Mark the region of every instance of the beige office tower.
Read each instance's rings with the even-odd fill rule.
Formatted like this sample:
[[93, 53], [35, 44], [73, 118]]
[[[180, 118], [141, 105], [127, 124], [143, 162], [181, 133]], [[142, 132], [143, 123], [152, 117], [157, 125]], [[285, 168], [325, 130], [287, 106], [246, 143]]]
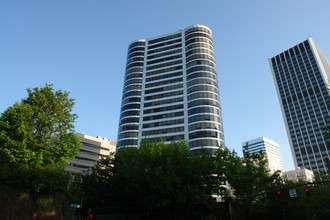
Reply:
[[69, 160], [69, 166], [66, 167], [65, 170], [72, 173], [82, 173], [82, 171], [87, 170], [94, 166], [97, 162], [103, 156], [109, 156], [111, 152], [115, 152], [116, 150], [116, 143], [118, 142], [107, 140], [109, 139], [98, 137], [94, 137], [82, 134], [78, 134], [79, 137], [81, 141], [82, 145], [79, 150], [78, 155], [73, 159]]

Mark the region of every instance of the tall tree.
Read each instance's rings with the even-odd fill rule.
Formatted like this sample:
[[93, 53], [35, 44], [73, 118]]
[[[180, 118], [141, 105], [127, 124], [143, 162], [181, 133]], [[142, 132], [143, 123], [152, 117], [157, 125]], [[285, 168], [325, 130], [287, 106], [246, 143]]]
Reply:
[[216, 189], [215, 184], [218, 184], [218, 178], [214, 173], [212, 156], [207, 154], [202, 154], [196, 155], [191, 152], [187, 143], [182, 141], [169, 144], [168, 145], [163, 142], [151, 142], [145, 139], [139, 148], [121, 148], [116, 154], [114, 158], [107, 158], [103, 160], [94, 168], [94, 172], [91, 177], [89, 195], [93, 196], [92, 201], [105, 201], [111, 206], [122, 207], [126, 210], [132, 208], [142, 210], [146, 212], [158, 212], [182, 216], [197, 210], [196, 207], [210, 208], [215, 202], [212, 195]]
[[59, 90], [55, 91], [52, 85], [47, 84], [43, 87], [39, 88], [27, 89], [28, 94], [27, 98], [23, 99], [19, 102], [17, 102], [2, 113], [0, 117], [0, 155], [3, 163], [10, 164], [11, 167], [26, 168], [43, 167], [48, 166], [61, 167], [67, 163], [67, 159], [72, 158], [76, 155], [80, 145], [80, 140], [76, 135], [74, 129], [74, 123], [78, 116], [72, 113], [72, 109], [74, 104], [74, 99], [69, 98], [69, 93]]
[[282, 181], [280, 177], [280, 172], [271, 173], [267, 167], [268, 161], [264, 154], [261, 153], [257, 154], [252, 154], [246, 153], [243, 158], [240, 158], [235, 151], [230, 151], [227, 149], [219, 149], [215, 156], [215, 164], [217, 168], [218, 175], [224, 175], [225, 180], [230, 184], [229, 193], [233, 193], [234, 197], [230, 196], [226, 198], [228, 201], [232, 200], [236, 206], [239, 204], [241, 208], [240, 213], [244, 216], [248, 216], [251, 208], [253, 204], [260, 202], [260, 198], [267, 196], [266, 192], [272, 190], [281, 185]]

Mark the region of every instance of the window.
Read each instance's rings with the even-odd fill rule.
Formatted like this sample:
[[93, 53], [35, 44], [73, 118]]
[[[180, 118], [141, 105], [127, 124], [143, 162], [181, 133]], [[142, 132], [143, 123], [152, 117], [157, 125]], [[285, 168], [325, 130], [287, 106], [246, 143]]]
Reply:
[[170, 84], [180, 82], [184, 81], [183, 80], [183, 78], [181, 77], [179, 78], [177, 78], [169, 80], [160, 81], [153, 83], [146, 84], [145, 87], [146, 88], [154, 87], [162, 85]]
[[148, 128], [159, 127], [173, 125], [182, 124], [184, 123], [184, 119], [177, 119], [173, 120], [165, 121], [150, 123], [146, 124], [143, 124], [143, 128]]
[[183, 101], [183, 97], [178, 97], [180, 98], [169, 99], [158, 101], [151, 102], [145, 103], [144, 102], [144, 107], [147, 107], [159, 105], [168, 104], [172, 103], [181, 102]]
[[155, 135], [160, 134], [175, 133], [184, 131], [184, 127], [177, 127], [173, 128], [161, 129], [157, 130], [143, 131], [142, 133], [142, 137], [143, 136]]
[[157, 108], [145, 110], [144, 111], [143, 113], [146, 114], [161, 112], [166, 111], [174, 110], [179, 109], [183, 109], [183, 104], [181, 104], [177, 105], [169, 106]]
[[176, 72], [168, 74], [161, 75], [153, 77], [146, 78], [146, 82], [155, 81], [160, 79], [164, 79], [173, 77], [182, 76], [183, 72], [181, 71], [177, 72]]
[[143, 121], [157, 120], [162, 119], [171, 118], [180, 117], [184, 115], [184, 112], [182, 111], [178, 111], [180, 112], [175, 112], [163, 114], [155, 115], [144, 117], [143, 116]]
[[182, 88], [184, 86], [181, 84], [175, 84], [177, 85], [173, 85], [160, 88], [145, 90], [145, 94], [148, 94], [161, 92], [171, 90]]

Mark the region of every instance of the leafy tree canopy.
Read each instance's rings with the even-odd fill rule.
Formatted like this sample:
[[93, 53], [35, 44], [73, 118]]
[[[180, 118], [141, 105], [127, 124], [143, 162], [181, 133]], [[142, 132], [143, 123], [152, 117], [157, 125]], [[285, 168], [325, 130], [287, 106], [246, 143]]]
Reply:
[[280, 178], [280, 171], [275, 172], [271, 172], [268, 168], [268, 161], [264, 153], [253, 154], [249, 154], [246, 150], [243, 158], [241, 158], [237, 155], [235, 151], [230, 151], [227, 149], [223, 150], [219, 150], [216, 155], [216, 164], [219, 170], [223, 173], [226, 178], [226, 180], [230, 185], [233, 188], [236, 199], [243, 201], [245, 199], [250, 203], [257, 199], [256, 195], [267, 191], [274, 188], [282, 183], [282, 178]]
[[180, 215], [190, 212], [198, 205], [198, 207], [208, 207], [214, 205], [214, 200], [212, 196], [217, 188], [213, 186], [218, 183], [216, 175], [213, 175], [213, 167], [212, 156], [207, 154], [193, 154], [190, 150], [186, 142], [181, 141], [169, 144], [168, 145], [163, 142], [151, 142], [145, 139], [139, 148], [121, 148], [114, 157], [103, 158], [94, 169], [94, 172], [91, 177], [89, 192], [91, 197], [90, 201], [103, 201], [108, 204], [102, 205], [121, 207], [132, 207], [149, 212], [157, 212], [162, 211], [168, 213], [176, 213]]
[[[215, 203], [214, 195], [219, 195], [227, 200], [234, 200], [235, 204], [239, 204], [250, 209], [251, 204], [258, 201], [257, 195], [274, 188], [280, 180], [278, 173], [270, 174], [266, 167], [267, 161], [264, 155], [248, 155], [244, 158], [240, 158], [235, 152], [220, 148], [214, 156], [202, 151], [197, 154], [191, 152], [187, 143], [182, 141], [166, 144], [162, 141], [158, 142], [151, 142], [145, 139], [138, 148], [122, 148], [114, 155], [104, 158], [95, 166], [90, 180], [88, 189], [89, 201], [104, 201], [101, 203], [88, 205], [98, 207], [102, 206], [119, 207], [126, 211], [133, 207], [146, 212], [157, 212], [174, 213], [180, 216], [188, 216], [192, 213], [219, 210], [219, 204]], [[233, 198], [226, 197], [228, 188], [235, 194]], [[230, 183], [230, 188], [225, 184]]]
[[80, 145], [80, 140], [76, 135], [74, 129], [74, 123], [77, 118], [76, 114], [71, 113], [74, 103], [74, 99], [69, 98], [69, 93], [59, 90], [55, 91], [52, 85], [46, 84], [46, 86], [39, 88], [27, 89], [28, 96], [7, 109], [0, 116], [0, 155], [3, 164], [7, 164], [12, 167], [23, 168], [32, 168], [50, 166], [61, 167], [67, 163], [67, 159], [72, 158], [76, 155]]

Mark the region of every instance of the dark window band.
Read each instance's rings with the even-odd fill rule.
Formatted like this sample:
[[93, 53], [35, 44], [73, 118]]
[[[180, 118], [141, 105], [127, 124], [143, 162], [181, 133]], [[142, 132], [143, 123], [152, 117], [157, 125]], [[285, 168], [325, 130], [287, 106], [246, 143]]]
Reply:
[[181, 104], [177, 105], [169, 106], [157, 108], [145, 110], [142, 112], [145, 114], [156, 113], [166, 111], [174, 110], [179, 109], [183, 109], [183, 104]]
[[184, 127], [173, 127], [175, 128], [160, 129], [156, 130], [144, 131], [142, 132], [142, 136], [144, 136], [155, 135], [160, 134], [175, 133], [184, 131]]
[[184, 112], [182, 111], [178, 111], [180, 112], [175, 112], [163, 114], [155, 115], [144, 117], [143, 116], [143, 121], [145, 121], [156, 120], [169, 118], [180, 117], [184, 115]]

